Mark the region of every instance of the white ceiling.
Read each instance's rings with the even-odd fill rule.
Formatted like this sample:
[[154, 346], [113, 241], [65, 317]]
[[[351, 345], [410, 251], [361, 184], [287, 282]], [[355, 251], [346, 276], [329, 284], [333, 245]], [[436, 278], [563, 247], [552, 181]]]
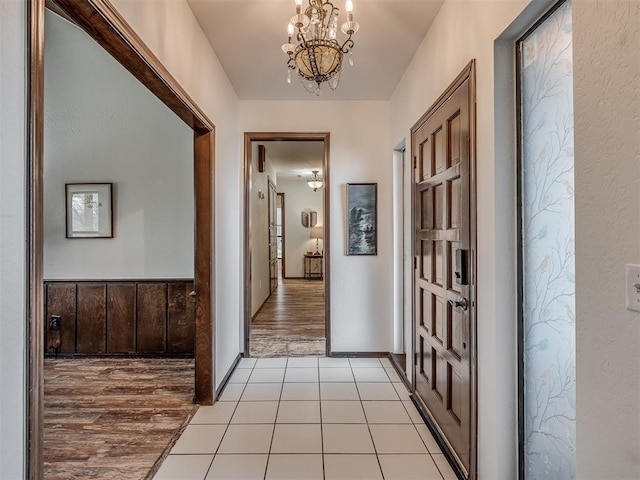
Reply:
[[274, 141], [270, 142], [257, 142], [265, 145], [267, 155], [276, 170], [277, 178], [287, 177], [288, 178], [295, 178], [299, 176], [304, 179], [310, 176], [313, 170], [318, 170], [322, 176], [324, 152], [324, 142], [320, 141]]
[[[289, 20], [295, 12], [293, 0], [187, 0], [240, 98], [244, 100], [313, 100], [315, 95], [307, 93], [294, 74], [291, 85], [287, 83], [286, 57], [280, 46], [287, 41], [286, 28]], [[360, 24], [360, 30], [354, 36], [353, 67], [345, 60], [339, 87], [334, 92], [324, 85], [321, 100], [388, 100], [440, 8], [444, 0], [354, 0], [354, 20]], [[344, 0], [335, 0], [335, 5], [341, 9], [340, 22], [344, 21]], [[339, 41], [345, 37], [340, 33]]]

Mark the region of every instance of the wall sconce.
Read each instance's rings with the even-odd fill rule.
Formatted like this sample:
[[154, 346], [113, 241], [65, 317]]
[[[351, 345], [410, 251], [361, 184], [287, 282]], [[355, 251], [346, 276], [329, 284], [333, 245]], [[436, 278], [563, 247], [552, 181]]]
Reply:
[[317, 223], [317, 213], [318, 212], [308, 209], [301, 212], [301, 222], [304, 228], [309, 228], [314, 227]]

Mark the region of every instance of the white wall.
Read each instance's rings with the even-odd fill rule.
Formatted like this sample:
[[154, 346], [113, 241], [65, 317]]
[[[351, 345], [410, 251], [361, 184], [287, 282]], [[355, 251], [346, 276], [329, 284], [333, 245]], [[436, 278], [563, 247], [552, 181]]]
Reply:
[[185, 0], [112, 0], [113, 4], [165, 66], [215, 124], [215, 247], [214, 254], [215, 276], [214, 280], [215, 296], [213, 304], [216, 312], [215, 347], [215, 381], [218, 386], [240, 350], [241, 314], [243, 302], [241, 295], [242, 203], [242, 166], [238, 130], [238, 101], [237, 96], [209, 43]]
[[[160, 278], [193, 278], [194, 256], [193, 131], [178, 117], [83, 31], [47, 10], [45, 37], [45, 75], [44, 272], [45, 279]], [[87, 183], [112, 181], [114, 201], [114, 239], [67, 239], [65, 235], [65, 183]]]
[[[311, 100], [298, 102], [240, 101], [240, 130], [258, 132], [330, 132], [330, 176], [331, 208], [329, 213], [331, 221], [331, 347], [334, 352], [349, 351], [390, 351], [392, 347], [392, 243], [391, 216], [392, 204], [391, 157], [388, 147], [389, 117], [388, 102], [340, 102]], [[378, 256], [345, 256], [345, 185], [349, 182], [378, 182]], [[302, 114], [313, 109], [314, 115]]]
[[505, 199], [515, 199], [514, 179], [509, 177], [509, 169], [503, 170], [496, 164], [494, 137], [494, 41], [522, 10], [528, 2], [515, 0], [448, 0], [444, 4], [391, 98], [391, 135], [387, 150], [390, 156], [393, 148], [405, 138], [410, 145], [410, 128], [455, 78], [471, 59], [476, 59], [477, 114], [477, 139], [478, 277], [479, 293], [477, 305], [479, 386], [478, 391], [479, 413], [479, 473], [481, 479], [516, 479], [517, 459], [517, 399], [515, 288], [515, 237], [510, 245], [508, 225], [515, 222], [515, 217], [505, 216]]
[[[310, 238], [310, 229], [303, 226], [301, 222], [301, 212], [306, 209], [317, 211], [317, 226], [324, 225], [324, 188], [314, 192], [307, 184], [304, 178], [281, 178], [278, 187], [278, 193], [285, 193], [285, 255], [284, 259], [285, 265], [285, 273], [287, 278], [304, 276], [303, 255], [309, 251], [315, 252], [316, 246], [316, 241]], [[324, 247], [322, 238], [318, 243], [321, 253]]]
[[574, 61], [576, 248], [577, 437], [577, 479], [640, 479], [640, 314], [625, 310], [625, 263], [640, 264], [640, 3], [635, 0], [573, 1]]
[[[249, 195], [250, 203], [251, 238], [251, 289], [252, 317], [270, 295], [269, 235], [269, 195], [268, 178], [277, 186], [276, 173], [268, 153], [265, 154], [265, 172], [258, 172], [258, 142], [252, 142], [252, 162], [250, 191]], [[259, 197], [259, 192], [262, 192], [263, 199]]]
[[25, 447], [26, 397], [25, 363], [26, 337], [26, 220], [25, 216], [27, 192], [26, 187], [26, 117], [25, 75], [26, 69], [26, 2], [1, 0], [0, 5], [0, 478], [10, 480], [23, 478], [26, 451]]

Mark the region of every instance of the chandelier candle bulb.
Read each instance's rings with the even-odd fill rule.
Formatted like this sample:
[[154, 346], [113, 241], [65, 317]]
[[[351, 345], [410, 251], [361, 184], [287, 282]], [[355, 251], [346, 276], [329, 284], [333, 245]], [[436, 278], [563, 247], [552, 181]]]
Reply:
[[349, 22], [353, 22], [353, 4], [352, 0], [347, 0], [346, 3], [346, 8], [348, 16], [348, 18], [347, 18]]

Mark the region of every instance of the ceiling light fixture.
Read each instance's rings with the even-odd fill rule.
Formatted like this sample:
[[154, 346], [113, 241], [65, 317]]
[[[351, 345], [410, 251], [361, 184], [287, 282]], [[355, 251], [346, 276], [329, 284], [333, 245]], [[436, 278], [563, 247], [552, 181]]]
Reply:
[[289, 40], [282, 46], [282, 50], [290, 57], [287, 63], [287, 81], [291, 84], [291, 70], [297, 71], [300, 80], [307, 91], [318, 95], [322, 93], [320, 86], [323, 82], [327, 82], [332, 90], [336, 89], [339, 83], [342, 64], [344, 54], [350, 53], [349, 63], [353, 66], [352, 51], [354, 44], [352, 37], [359, 29], [359, 24], [353, 21], [353, 5], [352, 0], [346, 0], [347, 21], [341, 25], [341, 30], [348, 38], [340, 45], [337, 40], [339, 8], [335, 7], [329, 0], [308, 0], [309, 6], [302, 12], [302, 0], [295, 0], [296, 13], [290, 20], [287, 31]]
[[314, 192], [321, 188], [322, 187], [324, 183], [322, 179], [319, 175], [318, 176], [319, 172], [318, 170], [314, 170], [313, 172], [312, 170], [312, 177], [310, 177], [307, 181], [308, 186], [313, 189]]

